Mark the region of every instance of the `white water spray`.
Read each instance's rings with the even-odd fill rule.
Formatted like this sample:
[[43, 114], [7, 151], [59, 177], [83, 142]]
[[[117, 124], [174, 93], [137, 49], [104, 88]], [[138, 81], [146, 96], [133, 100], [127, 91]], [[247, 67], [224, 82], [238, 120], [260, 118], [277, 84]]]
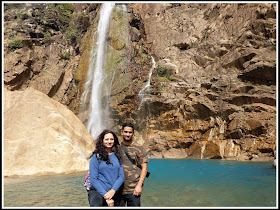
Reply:
[[211, 128], [208, 138], [208, 141], [212, 140], [214, 134], [215, 128], [214, 126], [213, 128]]
[[[141, 116], [144, 121], [149, 122], [149, 116], [150, 110], [148, 104], [146, 107], [145, 105], [147, 101], [151, 98], [148, 91], [151, 85], [151, 79], [153, 71], [156, 67], [157, 66], [155, 61], [153, 57], [151, 55], [152, 60], [152, 64], [153, 63], [149, 73], [149, 77], [147, 82], [145, 86], [139, 91], [138, 96], [139, 100], [139, 104], [137, 118], [136, 120], [138, 125], [140, 125], [141, 121]], [[144, 144], [144, 140], [142, 135], [142, 131], [140, 128], [139, 133], [139, 142], [140, 144]], [[145, 116], [145, 120], [144, 118]]]
[[92, 84], [91, 95], [89, 109], [89, 115], [87, 127], [88, 130], [94, 139], [101, 133], [104, 128], [104, 123], [102, 117], [101, 95], [100, 91], [103, 79], [103, 69], [104, 47], [106, 43], [106, 36], [108, 29], [111, 14], [114, 7], [116, 3], [104, 3], [101, 8], [100, 13], [100, 17], [97, 30], [98, 35], [97, 40], [96, 59], [95, 54], [93, 47], [91, 51], [91, 56], [89, 70], [89, 75], [93, 70], [93, 64], [95, 63], [93, 80], [87, 81]]
[[208, 141], [212, 140], [216, 126], [215, 125], [215, 119], [212, 117], [210, 117], [211, 121], [210, 119], [210, 126], [213, 126], [210, 131], [208, 138]]
[[203, 155], [206, 145], [207, 144], [203, 144], [201, 148], [201, 159], [203, 159]]
[[139, 101], [138, 114], [137, 118], [137, 122], [139, 122], [140, 118], [138, 117], [142, 116], [146, 116], [146, 120], [148, 120], [148, 119], [149, 114], [149, 107], [146, 108], [148, 109], [147, 111], [148, 113], [146, 113], [144, 114], [139, 112], [140, 110], [143, 111], [142, 107], [145, 103], [148, 99], [149, 101], [149, 95], [148, 91], [150, 86], [151, 78], [153, 71], [156, 67], [156, 63], [153, 57], [150, 58], [152, 58], [152, 62], [153, 64], [151, 68], [149, 73], [149, 77], [147, 82], [145, 86], [139, 91], [138, 95]]
[[139, 91], [139, 95], [143, 95], [145, 90], [149, 88], [150, 86], [151, 78], [153, 71], [156, 67], [156, 63], [153, 57], [150, 58], [152, 58], [152, 62], [153, 64], [150, 70], [148, 81], [146, 85]]

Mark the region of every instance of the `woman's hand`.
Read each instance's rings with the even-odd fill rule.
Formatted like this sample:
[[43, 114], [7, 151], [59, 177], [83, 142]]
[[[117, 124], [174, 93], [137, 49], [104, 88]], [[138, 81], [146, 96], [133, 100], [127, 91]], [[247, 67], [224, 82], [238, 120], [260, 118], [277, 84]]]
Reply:
[[106, 200], [110, 199], [108, 200], [112, 199], [116, 191], [113, 189], [110, 190], [104, 195], [104, 199]]
[[113, 189], [110, 190], [103, 196], [106, 202], [109, 207], [113, 207], [114, 205], [114, 200], [112, 199], [116, 191]]
[[114, 207], [114, 200], [112, 199], [107, 199], [106, 202], [109, 208], [110, 207]]

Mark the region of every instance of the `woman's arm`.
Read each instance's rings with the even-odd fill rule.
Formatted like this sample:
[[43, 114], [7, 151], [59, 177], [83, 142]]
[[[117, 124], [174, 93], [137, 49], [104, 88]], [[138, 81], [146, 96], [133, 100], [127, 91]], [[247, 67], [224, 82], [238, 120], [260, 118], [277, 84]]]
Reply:
[[89, 166], [90, 172], [90, 179], [91, 187], [93, 188], [103, 196], [108, 192], [102, 187], [97, 178], [99, 173], [99, 162], [96, 156], [96, 154], [94, 154], [91, 159], [90, 162], [90, 168]]
[[119, 175], [118, 173], [118, 178], [113, 185], [112, 188], [113, 189], [116, 191], [118, 190], [123, 183], [124, 181], [124, 175], [123, 166], [124, 165], [120, 164]]
[[118, 178], [113, 185], [111, 190], [108, 191], [104, 196], [105, 199], [111, 199], [114, 195], [116, 192], [120, 187], [123, 183], [124, 181], [124, 177], [123, 166], [121, 163], [120, 166], [119, 171]]

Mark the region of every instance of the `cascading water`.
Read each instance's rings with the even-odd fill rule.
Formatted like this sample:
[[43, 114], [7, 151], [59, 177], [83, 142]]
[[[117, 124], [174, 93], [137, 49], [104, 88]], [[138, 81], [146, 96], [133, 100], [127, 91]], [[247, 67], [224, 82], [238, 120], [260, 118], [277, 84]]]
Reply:
[[[147, 82], [145, 86], [140, 90], [138, 94], [139, 102], [139, 106], [138, 110], [137, 121], [136, 119], [138, 125], [140, 125], [141, 118], [140, 120], [140, 118], [144, 116], [146, 118], [142, 120], [148, 121], [149, 117], [149, 113], [150, 111], [148, 106], [144, 107], [145, 103], [149, 97], [149, 89], [151, 85], [151, 78], [153, 71], [156, 67], [157, 66], [155, 61], [153, 57], [150, 58], [152, 58], [152, 62], [153, 64], [151, 68], [149, 73], [149, 77]], [[139, 143], [142, 144], [143, 144], [142, 132], [143, 131], [139, 130], [139, 139], [140, 139]]]
[[[149, 73], [149, 77], [147, 82], [145, 86], [140, 90], [138, 94], [139, 102], [139, 106], [138, 111], [142, 109], [142, 106], [144, 102], [145, 102], [149, 95], [148, 91], [150, 86], [151, 78], [153, 71], [156, 67], [156, 63], [153, 57], [150, 58], [152, 58], [152, 62], [153, 64], [151, 68]], [[137, 119], [139, 123], [139, 113], [138, 115], [138, 119]], [[145, 113], [146, 118], [148, 117], [147, 113], [146, 115]]]
[[205, 149], [205, 145], [206, 144], [202, 145], [201, 150], [201, 159], [203, 159], [203, 154]]
[[214, 134], [215, 128], [215, 119], [212, 117], [210, 117], [211, 121], [210, 120], [210, 125], [213, 126], [210, 131], [208, 138], [208, 141], [212, 140]]
[[151, 78], [153, 71], [156, 67], [156, 63], [153, 57], [150, 58], [152, 58], [152, 62], [153, 64], [151, 69], [150, 70], [148, 81], [146, 85], [139, 91], [139, 95], [143, 95], [144, 94], [146, 89], [149, 89], [151, 80]]
[[[100, 13], [100, 18], [98, 23], [97, 36], [97, 43], [96, 41], [97, 49], [93, 45], [91, 52], [90, 64], [89, 67], [88, 74], [91, 75], [94, 73], [93, 78], [89, 80], [86, 84], [87, 87], [91, 86], [91, 93], [89, 109], [89, 116], [87, 126], [87, 130], [89, 131], [93, 138], [96, 138], [102, 131], [105, 127], [102, 117], [101, 92], [101, 87], [103, 79], [103, 67], [104, 51], [104, 47], [106, 43], [106, 35], [108, 30], [110, 18], [113, 9], [116, 3], [104, 3], [101, 8]], [[94, 71], [92, 70], [94, 66]]]

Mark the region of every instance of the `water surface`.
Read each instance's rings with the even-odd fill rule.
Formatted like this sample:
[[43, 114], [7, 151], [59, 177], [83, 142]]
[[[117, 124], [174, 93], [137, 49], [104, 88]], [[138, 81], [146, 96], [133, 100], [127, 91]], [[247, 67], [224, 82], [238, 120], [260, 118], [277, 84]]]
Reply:
[[[146, 179], [142, 197], [142, 207], [276, 207], [276, 175], [276, 171], [272, 166], [272, 162], [247, 162], [216, 160], [182, 159], [151, 159], [149, 165], [150, 177]], [[4, 178], [4, 207], [88, 207], [87, 195], [83, 185], [84, 173], [76, 173], [76, 174], [33, 177]]]

